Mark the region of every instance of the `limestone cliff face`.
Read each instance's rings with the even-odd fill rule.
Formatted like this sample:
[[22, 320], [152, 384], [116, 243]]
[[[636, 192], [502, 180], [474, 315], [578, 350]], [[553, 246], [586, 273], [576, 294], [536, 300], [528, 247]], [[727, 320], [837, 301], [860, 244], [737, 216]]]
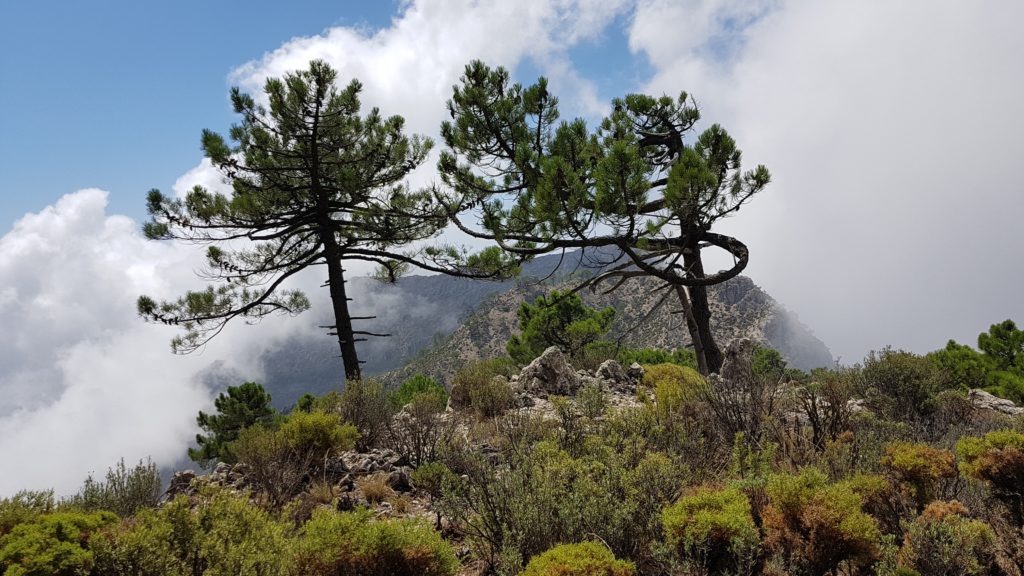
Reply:
[[[709, 290], [714, 319], [712, 328], [722, 347], [735, 338], [747, 338], [776, 349], [795, 367], [805, 369], [831, 365], [833, 360], [828, 348], [788, 311], [746, 277], [740, 276]], [[388, 382], [397, 382], [415, 373], [422, 373], [445, 381], [467, 360], [503, 355], [505, 343], [517, 329], [516, 310], [520, 304], [552, 289], [568, 287], [570, 283], [563, 281], [541, 285], [525, 283], [489, 297], [457, 328], [446, 338], [425, 351], [406, 365], [382, 376]], [[680, 307], [671, 297], [651, 312], [664, 293], [656, 290], [658, 282], [647, 279], [633, 279], [611, 294], [581, 293], [582, 298], [593, 307], [613, 306], [617, 311], [610, 335], [629, 347], [683, 348], [691, 343], [682, 315], [674, 313]]]
[[[377, 315], [377, 319], [363, 323], [367, 329], [392, 336], [362, 343], [359, 352], [367, 375], [379, 375], [393, 383], [417, 371], [445, 379], [467, 360], [503, 354], [505, 342], [517, 327], [516, 310], [520, 304], [550, 290], [571, 285], [568, 276], [586, 273], [587, 263], [571, 255], [541, 257], [525, 266], [520, 279], [502, 282], [475, 281], [441, 276], [409, 276], [391, 286], [363, 278], [351, 279], [352, 311], [355, 316]], [[830, 350], [788, 311], [746, 277], [738, 277], [710, 290], [714, 333], [723, 347], [733, 338], [746, 337], [778, 349], [794, 367], [807, 368], [832, 364]], [[288, 406], [305, 392], [319, 394], [344, 384], [336, 342], [327, 336], [312, 333], [292, 340], [261, 359], [266, 385], [278, 406]], [[651, 280], [637, 279], [626, 283], [611, 295], [581, 294], [592, 307], [614, 306], [617, 313], [612, 335], [632, 347], [680, 348], [689, 345], [689, 337], [681, 315], [671, 313], [679, 307], [671, 298], [651, 315], [646, 314], [663, 294]], [[304, 316], [297, 320], [315, 324], [331, 324], [329, 319]]]

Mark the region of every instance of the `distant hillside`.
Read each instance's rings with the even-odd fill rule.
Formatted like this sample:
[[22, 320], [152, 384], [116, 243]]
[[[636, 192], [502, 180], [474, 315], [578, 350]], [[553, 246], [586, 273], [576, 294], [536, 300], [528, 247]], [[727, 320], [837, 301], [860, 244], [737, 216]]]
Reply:
[[[393, 382], [417, 371], [445, 379], [466, 360], [500, 354], [516, 326], [515, 311], [521, 302], [565, 284], [567, 275], [591, 273], [602, 264], [588, 257], [581, 262], [578, 254], [544, 256], [526, 265], [519, 280], [500, 282], [477, 281], [443, 276], [408, 276], [391, 286], [366, 278], [354, 278], [351, 284], [354, 315], [376, 314], [372, 330], [391, 334], [390, 338], [372, 338], [359, 349], [365, 372]], [[732, 338], [745, 336], [778, 349], [793, 366], [804, 368], [832, 365], [830, 350], [803, 325], [794, 316], [746, 277], [740, 277], [710, 290], [714, 315], [713, 328], [723, 347]], [[279, 406], [291, 404], [304, 392], [319, 394], [343, 384], [336, 340], [319, 334], [294, 339], [263, 358], [266, 385]], [[618, 312], [612, 335], [618, 337], [637, 324], [659, 295], [652, 293], [653, 281], [633, 280], [611, 295], [581, 294], [591, 306], [614, 306]], [[681, 316], [670, 312], [679, 308], [670, 301], [622, 339], [629, 346], [677, 348], [690, 343]], [[327, 318], [317, 323], [331, 324]]]

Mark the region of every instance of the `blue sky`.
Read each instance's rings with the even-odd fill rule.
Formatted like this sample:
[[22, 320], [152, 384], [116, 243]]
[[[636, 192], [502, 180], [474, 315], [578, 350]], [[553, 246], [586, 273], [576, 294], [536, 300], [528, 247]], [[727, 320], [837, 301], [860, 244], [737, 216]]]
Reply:
[[237, 3], [186, 0], [174, 2], [141, 2], [125, 0], [86, 2], [41, 0], [29, 2], [7, 2], [0, 11], [0, 66], [4, 83], [0, 95], [0, 232], [26, 212], [40, 210], [65, 194], [89, 186], [111, 191], [111, 211], [141, 217], [145, 192], [152, 187], [168, 187], [199, 159], [199, 133], [205, 126], [221, 130], [233, 121], [227, 98], [228, 73], [237, 66], [275, 48], [292, 37], [317, 34], [331, 25], [378, 27], [388, 24], [396, 2], [341, 2], [324, 0], [297, 2], [253, 2]]
[[[200, 160], [199, 135], [203, 127], [223, 131], [234, 121], [227, 99], [230, 72], [295, 38], [316, 35], [333, 26], [357, 27], [370, 32], [388, 26], [402, 7], [397, 0], [370, 2], [316, 0], [238, 3], [185, 0], [174, 2], [144, 2], [120, 0], [89, 2], [43, 0], [7, 3], [0, 9], [0, 68], [3, 77], [0, 104], [0, 235], [25, 213], [38, 211], [69, 192], [93, 186], [111, 192], [109, 211], [142, 219], [145, 192], [154, 187], [166, 189]], [[592, 79], [601, 97], [610, 98], [624, 85], [638, 86], [651, 74], [643, 59], [627, 50], [623, 19], [595, 38], [573, 47], [569, 53], [578, 71]], [[541, 72], [526, 59], [519, 72], [529, 79]]]

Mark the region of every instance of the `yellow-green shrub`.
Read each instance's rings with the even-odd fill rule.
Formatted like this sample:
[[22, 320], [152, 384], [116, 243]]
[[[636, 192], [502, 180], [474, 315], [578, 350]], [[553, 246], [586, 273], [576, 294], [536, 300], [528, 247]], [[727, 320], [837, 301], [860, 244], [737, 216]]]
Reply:
[[666, 540], [685, 562], [702, 568], [710, 574], [731, 573], [743, 573], [753, 562], [757, 556], [760, 538], [757, 526], [753, 520], [751, 505], [746, 495], [737, 488], [709, 488], [705, 487], [681, 498], [678, 502], [664, 510], [662, 516]]
[[997, 545], [995, 533], [987, 523], [967, 517], [968, 510], [957, 501], [946, 502], [937, 501], [930, 503], [924, 511], [907, 529], [903, 546], [899, 555], [901, 563], [918, 571], [922, 574], [933, 575], [947, 574], [951, 575], [978, 576], [990, 574], [994, 564]]
[[196, 500], [181, 496], [158, 510], [144, 510], [135, 518], [97, 536], [92, 546], [96, 556], [96, 573], [106, 576], [137, 576], [180, 575], [199, 573], [210, 576], [225, 576], [243, 574], [258, 574], [262, 576], [278, 576], [286, 573], [288, 545], [284, 525], [250, 502], [247, 494], [236, 494], [224, 489], [207, 488]]
[[778, 474], [769, 478], [766, 488], [769, 501], [762, 514], [766, 550], [777, 555], [794, 575], [815, 575], [833, 572], [844, 561], [863, 567], [874, 561], [878, 553], [879, 530], [875, 520], [862, 511], [863, 499], [847, 484], [828, 484], [826, 476], [818, 470], [809, 467], [797, 475]]
[[955, 448], [960, 461], [960, 470], [966, 476], [982, 481], [990, 487], [994, 495], [1006, 504], [1018, 525], [1024, 524], [1024, 449], [1024, 434], [1013, 430], [999, 430], [987, 434], [983, 437], [965, 437], [960, 439]]
[[642, 384], [654, 392], [656, 403], [657, 414], [662, 421], [668, 419], [670, 415], [678, 413], [685, 404], [695, 400], [706, 383], [697, 371], [689, 367], [668, 363], [645, 366]]
[[84, 512], [69, 510], [39, 515], [13, 526], [9, 532], [0, 537], [0, 574], [7, 576], [46, 576], [85, 575], [90, 573], [94, 563], [93, 553], [88, 549], [89, 540], [101, 528], [117, 522], [117, 516], [110, 512]]
[[934, 448], [925, 444], [918, 444], [907, 442], [892, 442], [886, 446], [885, 453], [880, 462], [895, 483], [915, 504], [919, 513], [926, 505], [937, 497], [940, 481], [956, 477], [955, 457], [951, 451]]
[[296, 576], [332, 576], [340, 574], [366, 576], [452, 576], [458, 569], [459, 563], [451, 547], [427, 524], [419, 520], [404, 519], [381, 521], [373, 520], [373, 513], [367, 510], [344, 513], [322, 508], [315, 511], [312, 517], [303, 527], [294, 544], [293, 561], [290, 573]]
[[616, 559], [613, 553], [604, 546], [595, 542], [585, 542], [573, 544], [561, 544], [531, 559], [521, 576], [634, 576], [636, 572], [635, 566], [630, 562]]

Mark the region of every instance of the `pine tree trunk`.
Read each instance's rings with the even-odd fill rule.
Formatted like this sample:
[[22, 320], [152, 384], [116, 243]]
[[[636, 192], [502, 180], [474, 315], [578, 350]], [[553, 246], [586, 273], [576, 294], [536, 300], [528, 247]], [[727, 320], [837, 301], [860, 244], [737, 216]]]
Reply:
[[685, 287], [681, 286], [676, 286], [676, 292], [681, 304], [693, 345], [699, 372], [706, 377], [710, 374], [706, 356], [701, 336], [695, 320], [689, 298]]
[[[707, 294], [707, 288], [703, 286], [688, 287], [693, 323], [688, 322], [691, 337], [695, 343], [699, 341], [702, 346], [707, 366], [708, 373], [717, 373], [721, 368], [723, 361], [723, 356], [711, 332], [710, 324], [711, 314]], [[704, 271], [700, 254], [700, 249], [695, 243], [684, 252], [684, 264], [691, 276], [699, 278], [704, 277]]]
[[344, 274], [340, 258], [340, 250], [332, 234], [328, 238], [324, 239], [326, 264], [328, 269], [328, 285], [335, 318], [335, 327], [345, 372], [346, 381], [359, 380], [361, 376], [361, 370], [356, 350], [351, 317], [348, 308], [349, 299], [346, 294]]

